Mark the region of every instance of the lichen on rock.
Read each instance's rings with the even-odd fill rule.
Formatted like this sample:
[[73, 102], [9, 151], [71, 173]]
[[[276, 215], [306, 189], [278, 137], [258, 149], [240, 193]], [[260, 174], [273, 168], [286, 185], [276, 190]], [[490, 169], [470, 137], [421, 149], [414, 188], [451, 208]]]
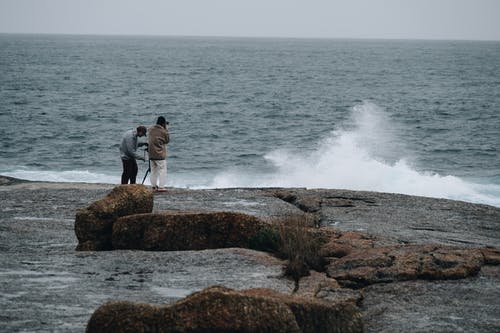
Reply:
[[268, 289], [253, 289], [242, 291], [237, 291], [219, 286], [213, 286], [191, 295], [171, 305], [161, 306], [155, 306], [125, 302], [109, 302], [103, 305], [94, 312], [88, 323], [86, 333], [139, 332], [232, 332], [236, 333], [265, 332], [281, 332], [285, 333], [302, 332], [363, 332], [363, 325], [361, 315], [358, 309], [350, 303], [331, 303], [312, 298], [287, 295]]
[[382, 247], [366, 248], [354, 251], [343, 257], [333, 259], [327, 267], [327, 275], [335, 279], [344, 287], [358, 288], [377, 283], [382, 283], [420, 279], [430, 280], [443, 279], [454, 279], [465, 278], [477, 274], [484, 263], [483, 253], [479, 249], [461, 248], [441, 245], [423, 244], [424, 245], [415, 244], [413, 245], [390, 246]]
[[134, 249], [164, 251], [197, 250], [235, 247], [248, 248], [259, 250], [270, 250], [274, 245], [270, 242], [256, 242], [264, 235], [273, 233], [272, 225], [262, 220], [247, 214], [232, 212], [223, 212], [195, 211], [187, 212], [168, 211], [160, 213], [140, 214], [121, 217], [114, 223], [112, 233], [112, 244], [114, 249]]
[[123, 185], [116, 187], [104, 198], [94, 202], [87, 207], [77, 211], [75, 221], [75, 233], [78, 239], [79, 243], [76, 249], [82, 251], [108, 250], [112, 249], [111, 240], [112, 227], [115, 221], [120, 217], [135, 214], [152, 212], [153, 206], [153, 195], [147, 187], [142, 185], [135, 184], [133, 185]]

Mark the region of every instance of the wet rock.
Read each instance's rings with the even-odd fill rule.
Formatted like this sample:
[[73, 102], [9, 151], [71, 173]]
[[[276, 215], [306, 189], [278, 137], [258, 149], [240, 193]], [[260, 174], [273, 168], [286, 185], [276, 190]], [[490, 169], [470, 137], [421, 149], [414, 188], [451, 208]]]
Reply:
[[[286, 293], [292, 293], [295, 286], [292, 281], [280, 278], [284, 263], [262, 252], [239, 248], [213, 250], [172, 252], [134, 251], [74, 252], [77, 242], [74, 226], [76, 209], [88, 206], [111, 191], [114, 184], [56, 183], [0, 180], [0, 283], [4, 288], [0, 303], [4, 320], [1, 325], [4, 331], [54, 332], [61, 329], [78, 332], [83, 331], [93, 311], [108, 300], [128, 300], [132, 302], [166, 304], [215, 284], [222, 284], [233, 289], [270, 288]], [[500, 326], [500, 269], [498, 256], [500, 245], [500, 208], [455, 201], [382, 193], [333, 190], [282, 189], [301, 198], [311, 195], [320, 198], [321, 208], [315, 213], [329, 230], [315, 229], [311, 231], [327, 243], [339, 239], [345, 232], [360, 232], [371, 237], [363, 248], [363, 236], [357, 246], [349, 246], [344, 256], [329, 256], [330, 260], [342, 259], [356, 251], [369, 251], [371, 247], [390, 246], [391, 242], [380, 242], [380, 237], [392, 238], [394, 244], [440, 244], [480, 249], [485, 262], [478, 274], [455, 280], [412, 280], [371, 284], [361, 289], [338, 288], [333, 284], [324, 287], [309, 281], [316, 298], [334, 302], [343, 297], [353, 296], [351, 302], [360, 304], [367, 332], [500, 332]], [[272, 195], [277, 189], [240, 189], [203, 190], [169, 189], [168, 194], [155, 194], [153, 211], [159, 213], [166, 210], [202, 210], [241, 212], [261, 218], [285, 218], [294, 214], [306, 214], [296, 206]], [[362, 302], [355, 301], [362, 295]]]
[[22, 183], [26, 183], [27, 181], [11, 177], [0, 175], [0, 186], [13, 185]]
[[87, 332], [171, 332], [312, 332], [363, 332], [363, 326], [360, 312], [351, 304], [325, 302], [318, 299], [286, 295], [267, 289], [252, 289], [239, 292], [228, 288], [215, 286], [191, 295], [169, 306], [153, 306], [123, 302], [111, 302], [105, 304], [95, 311], [88, 323]]
[[162, 212], [164, 213], [143, 214], [133, 215], [119, 218], [113, 226], [112, 241], [114, 249], [137, 249], [163, 251], [196, 250], [237, 247], [272, 251], [278, 245], [272, 241], [276, 236], [274, 230], [270, 224], [256, 217], [242, 213], [228, 212]]
[[338, 281], [343, 287], [358, 288], [377, 283], [421, 279], [431, 280], [442, 279], [458, 279], [472, 276], [478, 273], [484, 262], [483, 253], [478, 249], [468, 249], [436, 245], [406, 245], [404, 246], [392, 246], [371, 248], [354, 251], [339, 259], [333, 259], [327, 267], [327, 274]]
[[295, 293], [295, 295], [310, 297], [314, 297], [326, 301], [333, 303], [350, 303], [360, 306], [363, 299], [362, 291], [345, 288], [342, 288], [338, 282], [334, 279], [329, 277], [324, 273], [311, 271], [309, 276], [300, 279], [298, 289]]
[[277, 198], [294, 206], [304, 213], [304, 214], [309, 215], [308, 219], [312, 222], [311, 226], [315, 226], [319, 227], [321, 224], [321, 214], [320, 214], [322, 202], [322, 198], [314, 194], [310, 195], [303, 195], [297, 196], [293, 191], [281, 190], [277, 190], [273, 192], [272, 191], [272, 195]]
[[320, 211], [321, 207], [322, 198], [318, 196], [313, 194], [309, 195], [298, 195], [291, 191], [282, 190], [278, 190], [274, 193], [275, 197], [276, 197], [295, 206], [304, 212], [309, 213], [314, 213]]
[[304, 277], [299, 280], [298, 287], [295, 293], [297, 295], [307, 297], [316, 297], [316, 295], [321, 288], [328, 286], [334, 289], [338, 289], [341, 288], [337, 281], [333, 278], [329, 278], [326, 274], [314, 271], [310, 271], [308, 276]]
[[206, 332], [300, 332], [291, 309], [284, 304], [269, 298], [248, 295], [223, 287], [211, 287], [190, 296], [174, 304], [170, 309], [174, 316], [173, 324], [167, 326], [182, 327], [183, 332], [201, 331]]
[[329, 189], [286, 189], [287, 196], [295, 198], [292, 202], [311, 201], [321, 202], [320, 210], [315, 213], [321, 225], [334, 227], [342, 231], [361, 231], [367, 234], [379, 237], [391, 238], [406, 243], [433, 243], [460, 246], [480, 246], [499, 247], [500, 230], [497, 226], [500, 219], [500, 208], [486, 205], [475, 204], [458, 201], [397, 194]]
[[319, 288], [315, 297], [324, 301], [338, 303], [340, 302], [345, 303], [350, 303], [361, 307], [364, 297], [363, 290], [356, 290], [345, 288], [335, 288], [329, 285], [319, 286]]
[[500, 249], [496, 248], [485, 248], [481, 249], [481, 251], [484, 257], [485, 263], [485, 264], [492, 265], [500, 265]]
[[363, 332], [363, 324], [360, 312], [353, 303], [340, 301], [329, 302], [316, 298], [282, 294], [272, 290], [266, 289], [250, 289], [243, 292], [244, 294], [258, 296], [276, 300], [285, 304], [291, 309], [302, 332], [309, 332], [313, 333], [320, 332]]
[[483, 266], [478, 275], [469, 278], [456, 280], [415, 280], [399, 282], [373, 284], [363, 289], [364, 297], [361, 308], [367, 333], [376, 332], [388, 332], [392, 333], [403, 332], [500, 332], [500, 319], [498, 315], [500, 311], [500, 290], [499, 286], [500, 266]]
[[137, 332], [241, 332], [300, 332], [292, 311], [284, 304], [265, 298], [241, 294], [230, 289], [222, 287], [212, 287], [191, 295], [169, 306], [152, 306], [127, 302], [109, 302], [97, 309], [89, 320], [86, 332], [90, 333]]
[[172, 210], [179, 210], [190, 211], [194, 210], [203, 211], [230, 211], [244, 213], [264, 219], [281, 219], [291, 215], [300, 214], [304, 214], [301, 210], [294, 206], [286, 202], [275, 197], [272, 189], [246, 188], [222, 189], [202, 189], [196, 190], [173, 188], [169, 188], [167, 195], [157, 194], [154, 198], [154, 212], [160, 212]]
[[87, 325], [86, 332], [99, 332], [106, 333], [119, 332], [123, 333], [150, 332], [158, 332], [158, 328], [160, 313], [160, 308], [147, 304], [138, 304], [130, 302], [120, 301], [115, 301], [106, 303], [97, 309], [93, 314]]
[[340, 233], [340, 232], [332, 237], [324, 244], [320, 250], [320, 255], [326, 257], [335, 257], [340, 258], [345, 256], [356, 250], [373, 248], [375, 245], [375, 241], [374, 237], [362, 233], [356, 232], [348, 232]]
[[75, 233], [78, 239], [79, 243], [76, 249], [82, 251], [107, 250], [111, 249], [111, 237], [112, 227], [117, 218], [128, 215], [142, 213], [148, 213], [152, 211], [153, 207], [153, 194], [146, 186], [133, 184], [135, 185], [124, 185], [116, 187], [104, 198], [94, 202], [87, 207], [77, 211], [75, 222]]

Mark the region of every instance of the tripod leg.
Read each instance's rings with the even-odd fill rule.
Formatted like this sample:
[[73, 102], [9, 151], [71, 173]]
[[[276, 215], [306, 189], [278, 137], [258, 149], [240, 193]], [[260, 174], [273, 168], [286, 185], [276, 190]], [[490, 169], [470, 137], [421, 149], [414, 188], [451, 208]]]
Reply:
[[142, 183], [143, 185], [148, 174], [151, 170], [151, 162], [149, 158], [148, 149], [146, 144], [146, 149], [144, 149], [144, 158], [145, 162], [147, 159], [148, 163], [148, 168], [146, 172], [142, 181]]
[[151, 171], [150, 168], [148, 168], [145, 174], [143, 179], [142, 184], [144, 184], [144, 182], [149, 172]]

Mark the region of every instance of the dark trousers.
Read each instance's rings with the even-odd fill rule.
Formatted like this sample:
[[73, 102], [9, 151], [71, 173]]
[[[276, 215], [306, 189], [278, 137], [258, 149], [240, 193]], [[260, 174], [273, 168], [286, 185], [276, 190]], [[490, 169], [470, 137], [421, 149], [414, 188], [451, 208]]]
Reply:
[[122, 159], [123, 169], [123, 171], [121, 179], [121, 184], [127, 184], [130, 180], [130, 184], [135, 184], [136, 182], [136, 178], [138, 171], [138, 167], [135, 159], [131, 159], [127, 160]]

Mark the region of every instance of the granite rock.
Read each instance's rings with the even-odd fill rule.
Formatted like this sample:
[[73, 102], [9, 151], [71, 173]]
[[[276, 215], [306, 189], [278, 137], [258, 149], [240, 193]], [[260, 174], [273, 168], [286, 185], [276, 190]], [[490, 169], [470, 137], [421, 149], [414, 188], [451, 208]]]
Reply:
[[[318, 222], [329, 230], [313, 229], [314, 233], [325, 241], [323, 249], [330, 260], [343, 258], [355, 252], [379, 247], [434, 244], [481, 251], [484, 263], [479, 272], [460, 279], [433, 280], [421, 279], [370, 284], [360, 289], [338, 288], [334, 279], [318, 272], [299, 281], [300, 287], [307, 294], [330, 302], [345, 296], [358, 305], [362, 313], [366, 332], [496, 332], [500, 330], [500, 268], [499, 264], [500, 232], [500, 208], [457, 201], [395, 194], [329, 189], [280, 189], [252, 188], [200, 190], [169, 188], [167, 193], [155, 193], [153, 211], [160, 214], [169, 210], [229, 211], [252, 215], [262, 219], [284, 218], [298, 214], [314, 214]], [[262, 252], [238, 248], [195, 251], [169, 252], [125, 250], [115, 251], [74, 251], [78, 241], [75, 235], [75, 213], [110, 192], [115, 186], [111, 184], [58, 183], [21, 181], [0, 176], [0, 282], [3, 287], [0, 303], [2, 312], [1, 331], [51, 332], [60, 330], [83, 331], [89, 318], [98, 307], [110, 300], [127, 300], [134, 303], [169, 304], [211, 285], [220, 284], [238, 290], [265, 287], [285, 293], [293, 293], [294, 283], [280, 277], [283, 262]], [[292, 193], [297, 198], [288, 202], [277, 196], [276, 192]], [[352, 233], [350, 246], [346, 239], [345, 233]], [[345, 251], [334, 250], [340, 245], [347, 246]]]
[[76, 214], [75, 223], [75, 233], [78, 239], [79, 243], [76, 249], [81, 251], [106, 250], [112, 249], [111, 241], [112, 229], [114, 222], [120, 217], [135, 214], [152, 212], [153, 206], [153, 194], [146, 186], [134, 184], [135, 185], [123, 185], [116, 187], [104, 198], [94, 202], [87, 207], [78, 210]]
[[371, 284], [420, 279], [430, 280], [445, 279], [458, 279], [476, 275], [484, 263], [484, 257], [480, 249], [462, 248], [431, 244], [423, 245], [412, 245], [378, 247], [358, 250], [340, 258], [333, 259], [327, 267], [327, 274], [338, 281], [342, 287], [360, 288]]
[[253, 289], [241, 291], [236, 291], [225, 287], [213, 286], [184, 298], [171, 305], [163, 306], [155, 306], [125, 302], [109, 302], [103, 305], [94, 312], [88, 323], [86, 332], [90, 333], [107, 332], [163, 332], [167, 333], [174, 332], [281, 332], [285, 333], [302, 332], [314, 333], [323, 332], [364, 332], [360, 311], [350, 303], [331, 303], [312, 298], [287, 295], [268, 289]]
[[266, 235], [274, 235], [275, 231], [270, 224], [256, 217], [246, 214], [234, 212], [209, 212], [191, 211], [185, 212], [171, 211], [166, 212], [147, 214], [140, 214], [121, 217], [113, 224], [112, 239], [112, 245], [114, 249], [136, 249], [160, 251], [199, 250], [209, 249], [237, 247], [273, 251], [277, 245], [270, 239], [266, 239]]

